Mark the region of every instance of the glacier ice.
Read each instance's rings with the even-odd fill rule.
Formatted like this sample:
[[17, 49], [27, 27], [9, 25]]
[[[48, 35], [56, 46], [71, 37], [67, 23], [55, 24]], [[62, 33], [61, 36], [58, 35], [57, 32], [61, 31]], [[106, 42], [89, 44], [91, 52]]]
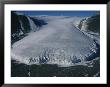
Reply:
[[[39, 31], [29, 33], [28, 36], [27, 36], [20, 40], [16, 42], [12, 45], [11, 54], [11, 58], [20, 62], [20, 63], [24, 63], [29, 65], [34, 64], [38, 64], [36, 65], [43, 64], [56, 64], [63, 67], [78, 65], [84, 65], [87, 61], [91, 60], [90, 57], [93, 59], [94, 55], [100, 55], [96, 53], [99, 51], [100, 47], [97, 47], [96, 40], [95, 42], [93, 37], [92, 39], [89, 35], [78, 29], [77, 28], [75, 25], [77, 18], [71, 17], [60, 17], [60, 15], [57, 19], [57, 17], [53, 17], [49, 18], [52, 21], [48, 20], [45, 21], [49, 24], [43, 26]], [[32, 30], [36, 30], [37, 27], [29, 17], [28, 18], [29, 22], [30, 20], [30, 25], [32, 29]], [[47, 20], [48, 18], [48, 17], [46, 18]]]

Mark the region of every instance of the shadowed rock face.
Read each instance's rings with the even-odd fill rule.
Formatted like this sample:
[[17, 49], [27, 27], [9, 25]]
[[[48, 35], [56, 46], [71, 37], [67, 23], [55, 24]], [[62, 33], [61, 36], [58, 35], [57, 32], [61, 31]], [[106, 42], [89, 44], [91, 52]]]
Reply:
[[88, 25], [87, 29], [91, 31], [100, 33], [100, 15], [97, 15], [93, 16], [89, 18], [88, 17], [87, 25]]
[[81, 29], [84, 30], [84, 29], [88, 31], [91, 31], [96, 33], [100, 33], [100, 15], [95, 15], [93, 16], [92, 16], [86, 19], [86, 18], [81, 20], [78, 26], [80, 30]]
[[[97, 57], [100, 48], [94, 40], [94, 38], [92, 38], [77, 28], [73, 23], [74, 20], [75, 22], [75, 19], [71, 17], [66, 18], [64, 17], [62, 18], [58, 17], [52, 18], [51, 16], [51, 21], [46, 21], [46, 23], [43, 23], [43, 21], [39, 21], [35, 18], [33, 16], [33, 18], [25, 16], [21, 16], [21, 15], [17, 18], [19, 18], [19, 23], [17, 26], [16, 24], [17, 30], [20, 26], [20, 29], [23, 33], [24, 36], [24, 32], [23, 31], [28, 28], [29, 32], [30, 31], [34, 30], [34, 32], [28, 33], [28, 36], [25, 37], [19, 41], [15, 42], [12, 46], [11, 55], [13, 60], [16, 60], [22, 63], [29, 64], [27, 65], [34, 64], [38, 64], [36, 65], [43, 64], [57, 64], [57, 65], [66, 67], [69, 66], [73, 66], [77, 64], [79, 64], [81, 65], [87, 62], [88, 61], [92, 60]], [[18, 35], [19, 33], [18, 37], [22, 35], [18, 29]], [[37, 29], [39, 25], [40, 27], [39, 31], [36, 31]], [[41, 27], [42, 24], [46, 26]], [[29, 25], [29, 29], [27, 26], [25, 25]], [[27, 23], [25, 22], [28, 21]]]
[[23, 15], [18, 15], [14, 12], [12, 10], [11, 15], [11, 39], [12, 43], [13, 43], [19, 40], [25, 36], [25, 34], [29, 32], [30, 30], [29, 21], [28, 23], [27, 17], [26, 17]]
[[36, 26], [36, 29], [34, 31], [38, 30], [40, 26], [41, 28], [43, 24], [44, 25], [48, 24], [46, 23], [45, 22], [45, 21], [32, 18], [33, 17], [28, 17], [25, 15], [18, 15], [16, 12], [12, 11], [11, 14], [11, 40], [12, 44], [17, 41], [25, 37], [27, 34], [28, 33], [32, 31], [31, 24], [33, 23], [30, 23], [30, 20], [34, 23], [32, 24]]

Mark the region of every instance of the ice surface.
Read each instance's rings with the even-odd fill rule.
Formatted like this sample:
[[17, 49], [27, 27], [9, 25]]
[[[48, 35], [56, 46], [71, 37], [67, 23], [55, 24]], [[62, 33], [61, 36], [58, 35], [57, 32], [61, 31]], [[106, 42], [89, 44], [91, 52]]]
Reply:
[[[48, 24], [43, 26], [39, 31], [29, 33], [29, 35], [20, 40], [16, 42], [12, 45], [11, 54], [12, 59], [16, 60], [22, 63], [29, 64], [27, 65], [34, 64], [38, 64], [36, 65], [43, 64], [57, 64], [57, 65], [66, 67], [69, 66], [85, 64], [87, 56], [92, 54], [95, 53], [96, 49], [96, 45], [93, 39], [93, 38], [90, 37], [76, 27], [75, 24], [77, 20], [77, 18], [71, 17], [64, 17], [58, 16], [60, 17], [48, 17], [45, 19], [51, 19], [51, 22], [50, 20], [46, 20], [46, 21]], [[33, 25], [32, 19], [31, 21], [29, 18], [30, 22], [32, 29], [38, 28]]]

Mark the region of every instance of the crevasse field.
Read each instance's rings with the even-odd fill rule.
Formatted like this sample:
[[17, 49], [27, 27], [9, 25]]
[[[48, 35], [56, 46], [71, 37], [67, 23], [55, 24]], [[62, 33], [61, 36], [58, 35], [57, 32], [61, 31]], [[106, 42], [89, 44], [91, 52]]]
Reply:
[[[22, 17], [18, 17], [19, 26], [18, 27], [16, 32], [15, 30], [13, 34], [12, 32], [12, 37], [11, 41], [14, 37], [14, 41], [11, 47], [11, 76], [16, 77], [29, 77], [27, 76], [34, 77], [54, 77], [52, 76], [59, 77], [73, 77], [96, 76], [100, 76], [100, 36], [96, 34], [98, 33], [92, 32], [87, 32], [84, 28], [84, 23], [83, 29], [79, 29], [77, 25], [78, 25], [83, 18], [79, 17], [56, 16], [36, 16], [32, 17], [28, 16], [24, 16]], [[27, 23], [29, 27], [28, 32], [25, 32], [26, 28], [26, 23], [23, 22], [23, 20], [27, 21], [29, 23]], [[43, 23], [38, 21], [41, 20], [45, 22], [44, 26], [41, 24]], [[23, 15], [16, 14], [14, 13], [15, 17]], [[19, 38], [19, 37], [23, 36], [23, 38]], [[20, 39], [15, 39], [18, 38]]]

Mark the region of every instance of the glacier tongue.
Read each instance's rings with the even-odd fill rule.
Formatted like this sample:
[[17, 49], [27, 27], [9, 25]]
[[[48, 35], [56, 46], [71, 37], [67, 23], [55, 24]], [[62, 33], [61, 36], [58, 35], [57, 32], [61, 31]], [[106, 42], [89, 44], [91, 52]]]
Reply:
[[[27, 65], [34, 64], [38, 64], [36, 65], [43, 64], [56, 64], [60, 66], [70, 66], [84, 64], [90, 59], [86, 59], [91, 55], [97, 54], [97, 51], [99, 51], [99, 48], [97, 48], [97, 45], [92, 38], [91, 38], [78, 29], [72, 24], [74, 20], [71, 18], [60, 18], [62, 19], [58, 18], [60, 19], [50, 21], [46, 21], [49, 23], [48, 24], [44, 26], [40, 30], [35, 32], [31, 32], [29, 35], [22, 39], [16, 42], [12, 45], [11, 54], [12, 59], [16, 60], [22, 63], [29, 64]], [[31, 24], [33, 24], [32, 20], [29, 19]], [[32, 27], [36, 25], [34, 25], [30, 26]], [[35, 28], [37, 27], [33, 27]]]

